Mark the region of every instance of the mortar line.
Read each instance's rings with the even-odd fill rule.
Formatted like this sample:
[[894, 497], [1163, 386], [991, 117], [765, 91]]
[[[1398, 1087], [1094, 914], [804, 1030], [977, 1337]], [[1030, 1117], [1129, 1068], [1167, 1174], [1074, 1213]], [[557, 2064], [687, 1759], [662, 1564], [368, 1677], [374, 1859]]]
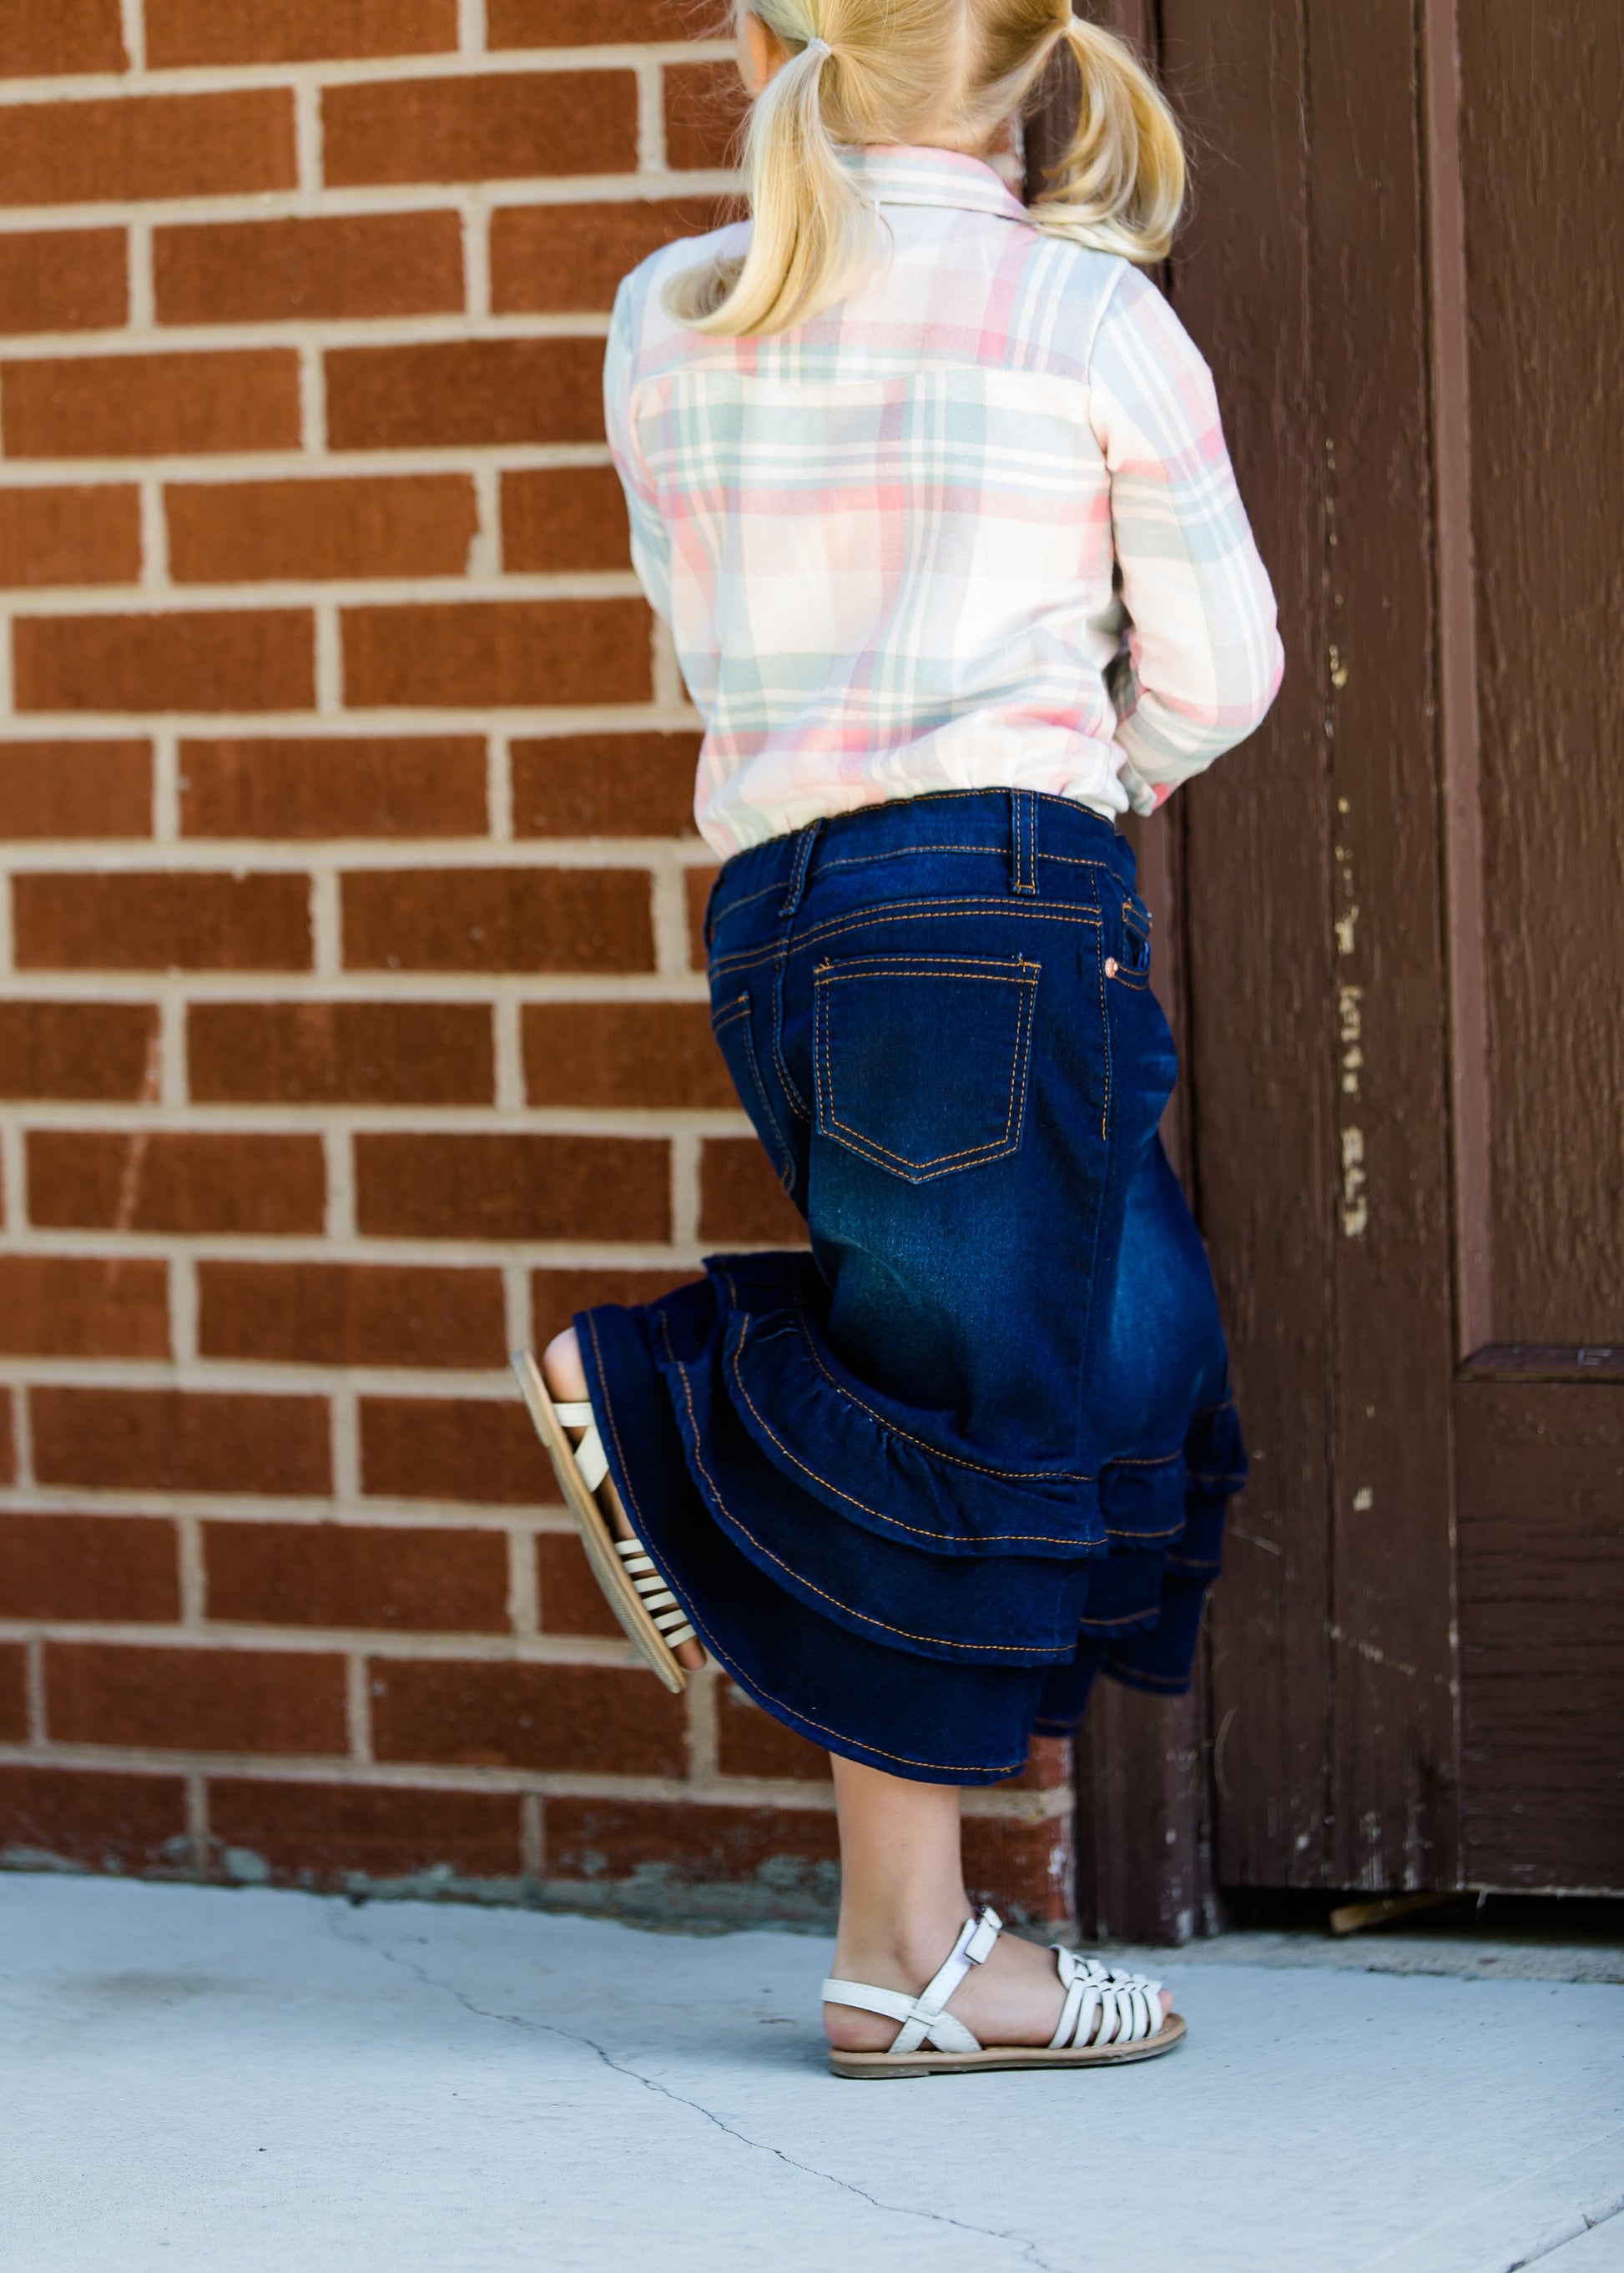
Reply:
[[119, 9], [123, 41], [129, 65], [129, 76], [134, 78], [144, 75], [147, 66], [146, 38], [142, 0], [120, 0]]
[[202, 1534], [202, 1518], [193, 1512], [180, 1512], [176, 1518], [180, 1595], [180, 1624], [189, 1631], [200, 1633], [207, 1624], [207, 1587]]
[[154, 263], [153, 223], [143, 215], [132, 215], [128, 226], [127, 250], [127, 327], [132, 332], [149, 333], [155, 328], [155, 282]]

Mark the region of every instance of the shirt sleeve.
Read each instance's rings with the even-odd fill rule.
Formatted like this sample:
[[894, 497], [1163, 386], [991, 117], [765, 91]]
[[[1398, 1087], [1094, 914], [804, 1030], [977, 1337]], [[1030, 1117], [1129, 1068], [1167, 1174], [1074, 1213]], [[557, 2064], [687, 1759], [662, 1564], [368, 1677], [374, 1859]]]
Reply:
[[1210, 371], [1162, 293], [1138, 272], [1125, 269], [1100, 323], [1090, 362], [1091, 421], [1109, 472], [1114, 540], [1126, 619], [1126, 665], [1115, 682], [1122, 779], [1136, 810], [1146, 813], [1259, 725], [1279, 687], [1283, 668], [1274, 597], [1234, 481]]
[[655, 489], [639, 447], [631, 410], [635, 377], [635, 306], [641, 278], [635, 274], [623, 281], [617, 293], [605, 354], [604, 381], [605, 425], [612, 457], [626, 495], [630, 525], [633, 565], [645, 595], [655, 612], [669, 619], [671, 612], [670, 534], [658, 513]]

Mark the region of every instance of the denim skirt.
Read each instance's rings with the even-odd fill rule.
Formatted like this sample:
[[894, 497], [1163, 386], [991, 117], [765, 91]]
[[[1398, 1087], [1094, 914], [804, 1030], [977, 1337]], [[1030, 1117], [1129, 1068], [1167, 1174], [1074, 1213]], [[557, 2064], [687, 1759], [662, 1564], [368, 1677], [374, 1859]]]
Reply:
[[612, 1472], [636, 1530], [713, 1659], [770, 1714], [830, 1751], [913, 1780], [982, 1785], [1019, 1772], [1033, 1733], [1073, 1728], [1098, 1673], [1157, 1692], [1186, 1688], [1206, 1589], [1218, 1567], [1225, 1503], [1245, 1470], [1214, 1292], [1202, 1245], [1156, 1133], [1177, 1073], [1170, 1034], [1149, 983], [1151, 920], [1135, 889], [1132, 852], [1106, 822], [1066, 799], [984, 789], [904, 799], [810, 825], [732, 858], [713, 889], [706, 925], [713, 1027], [746, 1110], [809, 1235], [809, 1250], [711, 1257], [704, 1278], [643, 1308], [598, 1307], [575, 1321]]

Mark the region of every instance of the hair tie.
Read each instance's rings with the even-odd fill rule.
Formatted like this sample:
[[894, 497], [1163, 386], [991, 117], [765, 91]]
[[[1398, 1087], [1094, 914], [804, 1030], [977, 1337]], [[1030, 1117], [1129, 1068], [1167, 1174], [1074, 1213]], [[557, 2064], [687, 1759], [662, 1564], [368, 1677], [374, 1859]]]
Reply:
[[807, 41], [802, 51], [803, 55], [811, 56], [820, 64], [832, 56], [833, 51], [829, 43], [820, 36], [814, 36]]

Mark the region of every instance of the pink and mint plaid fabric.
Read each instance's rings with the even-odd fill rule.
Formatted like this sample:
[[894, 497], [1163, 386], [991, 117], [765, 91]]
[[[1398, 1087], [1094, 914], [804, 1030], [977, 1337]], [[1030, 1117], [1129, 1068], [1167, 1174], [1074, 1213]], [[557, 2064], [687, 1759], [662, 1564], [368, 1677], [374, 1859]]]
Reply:
[[1235, 485], [1208, 369], [1157, 289], [1124, 261], [1045, 237], [987, 165], [936, 150], [889, 147], [853, 154], [850, 164], [880, 213], [878, 266], [854, 295], [787, 335], [714, 341], [683, 329], [661, 306], [665, 280], [705, 252], [741, 248], [748, 224], [665, 248], [626, 279], [616, 301], [605, 372], [609, 439], [630, 504], [635, 564], [652, 605], [670, 621], [681, 671], [707, 727], [695, 799], [699, 829], [722, 857], [827, 814], [930, 790], [1014, 785], [1075, 798], [1106, 817], [1151, 807], [1259, 724], [1282, 670], [1273, 595]]

